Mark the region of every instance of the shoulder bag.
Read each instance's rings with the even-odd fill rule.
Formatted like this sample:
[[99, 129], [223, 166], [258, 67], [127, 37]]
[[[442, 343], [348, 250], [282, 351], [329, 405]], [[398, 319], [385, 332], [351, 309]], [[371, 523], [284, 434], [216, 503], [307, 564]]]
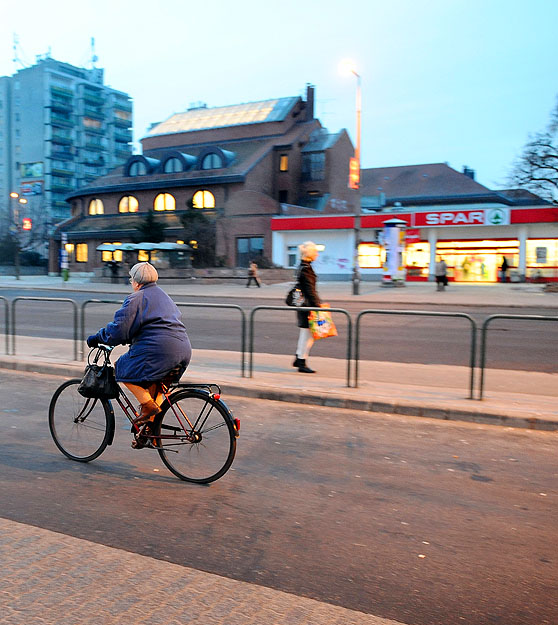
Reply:
[[115, 378], [114, 368], [110, 364], [107, 354], [105, 352], [105, 361], [100, 366], [97, 362], [100, 354], [100, 349], [93, 362], [89, 364], [89, 358], [91, 351], [88, 357], [88, 364], [85, 369], [83, 378], [77, 390], [83, 396], [88, 398], [113, 399], [117, 397], [120, 390]]

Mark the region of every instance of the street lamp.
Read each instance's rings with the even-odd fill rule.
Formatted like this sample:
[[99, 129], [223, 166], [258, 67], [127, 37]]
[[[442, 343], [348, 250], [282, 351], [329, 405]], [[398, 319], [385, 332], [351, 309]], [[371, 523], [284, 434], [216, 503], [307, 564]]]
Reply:
[[[361, 155], [361, 77], [356, 70], [353, 61], [345, 60], [340, 65], [340, 69], [345, 75], [350, 74], [356, 76], [356, 142], [354, 156], [350, 161], [349, 182], [349, 187], [358, 191], [360, 187]], [[360, 275], [359, 255], [361, 210], [359, 193], [357, 198], [354, 221], [354, 248], [353, 261], [352, 284], [352, 295], [359, 295]]]
[[[20, 278], [20, 231], [19, 208], [17, 204], [12, 209], [13, 214], [12, 217], [13, 223], [12, 228], [15, 236], [14, 257], [14, 262], [15, 276], [18, 281]], [[27, 199], [22, 197], [16, 192], [11, 192], [10, 197], [13, 201], [18, 200], [18, 204], [24, 205], [27, 204]]]

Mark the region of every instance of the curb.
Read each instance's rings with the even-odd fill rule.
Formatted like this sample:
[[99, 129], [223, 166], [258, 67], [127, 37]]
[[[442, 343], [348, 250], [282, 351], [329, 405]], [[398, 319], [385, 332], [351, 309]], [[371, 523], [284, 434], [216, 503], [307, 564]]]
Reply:
[[[541, 431], [558, 431], [558, 421], [532, 416], [511, 416], [488, 410], [479, 405], [478, 409], [472, 410], [445, 408], [394, 401], [392, 402], [352, 399], [342, 397], [309, 392], [290, 391], [286, 389], [277, 390], [267, 387], [248, 386], [227, 382], [218, 384], [224, 392], [232, 396], [294, 403], [361, 411], [371, 413], [390, 413], [398, 415], [452, 421], [468, 422]], [[81, 378], [85, 366], [53, 363], [16, 360], [0, 357], [0, 369], [5, 369], [33, 373], [56, 375], [72, 378], [77, 377]]]

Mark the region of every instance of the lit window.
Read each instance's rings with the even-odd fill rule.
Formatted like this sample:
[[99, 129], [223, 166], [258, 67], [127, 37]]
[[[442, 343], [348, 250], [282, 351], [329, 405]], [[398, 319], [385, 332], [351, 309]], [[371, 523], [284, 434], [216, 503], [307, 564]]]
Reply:
[[129, 170], [129, 176], [133, 177], [146, 175], [147, 171], [145, 163], [141, 161], [135, 161], [130, 165]]
[[102, 200], [96, 198], [92, 200], [91, 200], [89, 204], [89, 215], [100, 215], [104, 214], [104, 206]]
[[175, 210], [176, 206], [175, 199], [173, 195], [168, 193], [162, 193], [157, 195], [154, 201], [154, 211], [170, 211]]
[[138, 262], [149, 262], [150, 259], [149, 252], [144, 250], [139, 250], [138, 253]]
[[72, 259], [73, 254], [75, 245], [73, 244], [68, 243], [64, 246], [67, 253], [68, 261], [71, 261]]
[[220, 156], [216, 153], [208, 153], [203, 159], [201, 167], [203, 170], [218, 169], [223, 167], [222, 160]]
[[78, 243], [76, 246], [76, 262], [84, 263], [88, 261], [88, 245], [85, 243]]
[[164, 173], [171, 173], [182, 172], [183, 170], [182, 162], [177, 157], [172, 157], [167, 160], [164, 165]]
[[194, 195], [192, 201], [194, 208], [215, 208], [215, 199], [213, 195], [210, 191], [206, 190], [198, 190]]
[[[102, 261], [104, 262], [115, 261], [122, 262], [123, 254], [121, 250], [116, 250], [112, 251], [102, 251]], [[104, 242], [103, 245], [121, 245], [121, 242]]]
[[137, 199], [133, 196], [123, 196], [119, 203], [119, 212], [121, 213], [134, 212], [138, 212], [139, 204]]
[[288, 171], [288, 155], [284, 154], [283, 153], [280, 157], [279, 169], [282, 173]]

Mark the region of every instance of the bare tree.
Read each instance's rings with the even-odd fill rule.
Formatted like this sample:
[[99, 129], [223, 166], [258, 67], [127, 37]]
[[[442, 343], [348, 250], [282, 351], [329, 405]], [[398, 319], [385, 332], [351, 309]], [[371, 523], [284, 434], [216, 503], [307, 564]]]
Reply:
[[527, 189], [552, 202], [558, 203], [558, 101], [552, 112], [548, 126], [546, 130], [532, 135], [524, 148], [523, 152], [514, 165], [510, 178], [510, 182], [515, 185]]

